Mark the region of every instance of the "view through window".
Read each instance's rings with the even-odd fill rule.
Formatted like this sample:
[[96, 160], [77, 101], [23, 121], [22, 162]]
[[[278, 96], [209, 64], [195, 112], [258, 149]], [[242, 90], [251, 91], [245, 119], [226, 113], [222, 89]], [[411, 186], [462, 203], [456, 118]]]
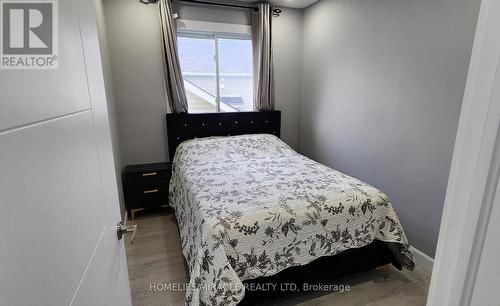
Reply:
[[252, 44], [250, 36], [222, 35], [211, 33], [199, 33], [179, 32], [178, 39], [179, 57], [188, 101], [189, 113], [224, 112], [253, 111], [253, 79], [252, 56]]

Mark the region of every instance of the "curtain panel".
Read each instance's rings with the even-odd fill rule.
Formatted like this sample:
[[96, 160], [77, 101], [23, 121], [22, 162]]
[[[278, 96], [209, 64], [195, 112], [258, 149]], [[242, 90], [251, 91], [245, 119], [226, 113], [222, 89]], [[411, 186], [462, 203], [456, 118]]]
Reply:
[[164, 69], [165, 75], [166, 94], [170, 108], [173, 113], [188, 113], [188, 106], [184, 84], [178, 54], [177, 39], [176, 26], [175, 21], [172, 15], [171, 0], [159, 0], [158, 3], [162, 37], [165, 60], [165, 65]]
[[255, 110], [274, 110], [274, 73], [273, 62], [272, 39], [272, 6], [267, 3], [260, 3], [258, 13], [252, 14], [252, 36], [254, 64], [254, 106]]

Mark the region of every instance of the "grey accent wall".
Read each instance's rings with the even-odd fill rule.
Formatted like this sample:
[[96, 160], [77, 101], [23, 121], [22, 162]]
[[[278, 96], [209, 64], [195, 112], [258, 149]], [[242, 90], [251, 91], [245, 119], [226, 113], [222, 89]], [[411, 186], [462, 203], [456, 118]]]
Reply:
[[302, 85], [302, 51], [303, 47], [302, 22], [303, 18], [302, 11], [297, 9], [282, 8], [283, 12], [280, 17], [273, 19], [273, 40], [275, 79], [275, 97], [276, 109], [282, 110], [282, 133], [281, 138], [294, 149], [298, 149], [299, 133], [299, 115]]
[[[136, 0], [103, 0], [106, 25], [113, 76], [114, 93], [117, 109], [118, 132], [122, 165], [163, 161], [168, 160], [166, 138], [166, 126], [164, 118], [168, 108], [164, 90], [163, 59], [158, 17], [156, 5], [145, 5]], [[275, 43], [276, 77], [276, 101], [278, 108], [283, 111], [283, 139], [295, 149], [298, 144], [298, 114], [300, 101], [301, 59], [302, 49], [301, 32], [302, 12], [294, 9], [284, 9], [282, 16], [275, 19]], [[250, 24], [250, 17], [248, 11], [231, 9], [218, 9], [196, 6], [176, 6], [175, 10], [181, 19], [185, 19], [242, 24]]]
[[165, 161], [167, 157], [166, 140], [165, 142], [166, 128], [164, 117], [167, 111], [167, 106], [164, 88], [162, 50], [157, 11], [157, 5], [145, 5], [136, 0], [104, 0], [104, 10], [113, 77], [114, 90], [117, 112], [118, 131], [122, 165]]
[[124, 213], [125, 210], [122, 183], [121, 168], [121, 156], [119, 143], [119, 139], [117, 119], [116, 104], [113, 86], [113, 79], [107, 33], [106, 29], [103, 5], [103, 0], [95, 0], [96, 14], [97, 26], [99, 38], [99, 46], [101, 54], [101, 59], [103, 67], [103, 71], [105, 84], [106, 97], [108, 106], [108, 112], [111, 134], [114, 159], [116, 174], [115, 172], [118, 185], [118, 193], [121, 212]]
[[412, 245], [429, 255], [434, 256], [456, 132], [479, 7], [480, 0], [376, 0], [323, 0], [307, 9], [304, 16], [304, 56], [302, 98], [300, 117], [300, 152], [343, 172], [367, 182], [383, 191], [391, 198]]
[[250, 24], [250, 11], [234, 8], [229, 8], [217, 6], [202, 6], [194, 4], [174, 2], [174, 12], [178, 13], [180, 19], [222, 23], [239, 24]]

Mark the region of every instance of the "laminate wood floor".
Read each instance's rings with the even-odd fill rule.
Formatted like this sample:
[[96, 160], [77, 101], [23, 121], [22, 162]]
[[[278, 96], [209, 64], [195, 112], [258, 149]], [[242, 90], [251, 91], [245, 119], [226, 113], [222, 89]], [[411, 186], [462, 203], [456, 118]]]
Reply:
[[[130, 237], [126, 238], [126, 249], [133, 306], [183, 305], [184, 291], [162, 290], [162, 284], [169, 283], [176, 283], [183, 284], [188, 281], [185, 269], [178, 231], [174, 215], [163, 212], [155, 212], [142, 215], [137, 214], [137, 218], [131, 222], [139, 225], [139, 231], [133, 246], [129, 242]], [[356, 275], [342, 280], [337, 283], [350, 285], [351, 290], [340, 293], [334, 293], [319, 295], [317, 293], [304, 295], [296, 297], [277, 300], [271, 305], [290, 305], [311, 306], [344, 305], [368, 306], [381, 305], [425, 305], [430, 279], [430, 273], [417, 266], [414, 272], [392, 270], [388, 273], [381, 270], [376, 270]], [[150, 287], [159, 284], [156, 291]]]

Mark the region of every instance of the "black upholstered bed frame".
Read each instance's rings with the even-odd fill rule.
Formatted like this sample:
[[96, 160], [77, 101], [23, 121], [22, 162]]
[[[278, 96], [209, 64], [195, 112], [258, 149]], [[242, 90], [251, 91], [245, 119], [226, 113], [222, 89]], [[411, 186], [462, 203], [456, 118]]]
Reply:
[[[307, 265], [288, 268], [273, 276], [244, 281], [244, 283], [255, 288], [270, 288], [264, 284], [286, 284], [295, 283], [300, 290], [304, 283], [311, 284], [335, 284], [335, 280], [351, 275], [376, 268], [390, 263], [400, 270], [401, 266], [385, 243], [376, 241], [364, 247], [345, 251], [331, 257], [322, 257]], [[172, 160], [177, 146], [182, 142], [189, 139], [214, 136], [221, 136], [264, 133], [273, 134], [280, 137], [281, 111], [265, 111], [263, 112], [221, 113], [199, 114], [167, 114], [167, 130], [170, 159]], [[267, 290], [247, 291], [244, 299], [239, 305], [252, 305], [256, 304], [263, 305], [275, 301], [281, 297], [302, 294], [298, 291], [282, 290], [271, 291]]]
[[273, 134], [280, 138], [281, 115], [281, 111], [259, 111], [255, 112], [221, 113], [185, 114], [186, 113], [174, 114], [166, 114], [169, 152], [170, 160], [173, 160], [173, 156], [178, 145], [182, 142], [189, 139], [213, 136], [231, 136], [247, 134]]

